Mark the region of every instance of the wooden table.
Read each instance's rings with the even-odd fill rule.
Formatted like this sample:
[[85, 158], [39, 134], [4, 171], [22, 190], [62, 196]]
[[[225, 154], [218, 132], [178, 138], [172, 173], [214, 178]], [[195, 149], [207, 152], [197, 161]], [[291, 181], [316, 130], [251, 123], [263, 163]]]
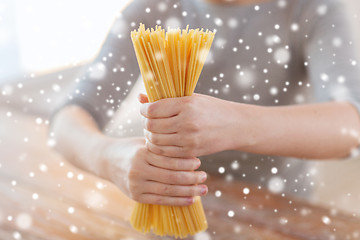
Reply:
[[[45, 123], [37, 124], [34, 117], [12, 112], [12, 117], [6, 117], [6, 112], [12, 110], [2, 109], [0, 113], [0, 239], [21, 239], [31, 240], [48, 239], [161, 239], [152, 235], [143, 235], [132, 230], [127, 220], [130, 214], [133, 202], [125, 196], [112, 184], [75, 168], [69, 164], [47, 146], [47, 132]], [[329, 209], [299, 200], [272, 194], [240, 182], [228, 182], [213, 177], [208, 180], [209, 194], [202, 199], [209, 223], [208, 231], [190, 239], [202, 240], [215, 239], [275, 239], [279, 240], [302, 239], [360, 239], [360, 219], [335, 209]], [[246, 196], [243, 192], [243, 187], [248, 187], [251, 191]], [[218, 190], [222, 192], [221, 197], [216, 197], [214, 192]], [[233, 217], [228, 216], [229, 211], [235, 212]]]

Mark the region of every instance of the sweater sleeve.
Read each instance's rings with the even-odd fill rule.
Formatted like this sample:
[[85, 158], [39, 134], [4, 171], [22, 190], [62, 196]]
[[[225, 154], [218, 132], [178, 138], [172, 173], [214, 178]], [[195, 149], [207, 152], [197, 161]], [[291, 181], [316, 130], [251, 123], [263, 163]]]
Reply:
[[103, 129], [130, 91], [138, 78], [139, 74], [139, 69], [130, 36], [130, 31], [138, 27], [140, 22], [146, 23], [145, 20], [149, 21], [149, 18], [144, 18], [143, 13], [145, 13], [146, 3], [144, 0], [135, 0], [130, 3], [116, 18], [100, 51], [92, 63], [84, 67], [83, 71], [77, 79], [77, 83], [65, 102], [61, 107], [72, 105], [77, 105], [81, 107], [89, 113], [97, 123], [99, 128]]
[[[307, 39], [304, 43], [304, 59], [308, 64], [307, 69], [314, 94], [316, 102], [335, 101], [347, 102], [353, 105], [360, 115], [360, 63], [358, 60], [358, 47], [348, 18], [349, 14], [343, 1], [335, 0], [318, 0], [311, 3], [304, 22], [308, 21]], [[349, 157], [357, 156], [360, 151], [360, 148], [354, 149]], [[343, 129], [344, 133], [352, 134], [353, 129]]]
[[348, 13], [345, 5], [343, 1], [335, 0], [317, 0], [308, 5], [308, 10], [304, 16], [303, 21], [307, 26], [306, 35], [306, 39], [303, 50], [304, 60], [307, 64], [307, 69], [309, 77], [316, 100], [320, 102], [327, 101], [346, 101], [350, 103], [360, 112], [360, 64], [358, 60], [358, 50], [355, 39], [348, 20]]

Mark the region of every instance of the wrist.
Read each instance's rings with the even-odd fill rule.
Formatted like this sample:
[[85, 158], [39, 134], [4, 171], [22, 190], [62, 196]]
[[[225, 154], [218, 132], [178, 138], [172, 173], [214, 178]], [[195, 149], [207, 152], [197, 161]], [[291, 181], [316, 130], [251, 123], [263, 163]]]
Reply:
[[[96, 158], [96, 163], [93, 165], [97, 166], [97, 170], [96, 174], [101, 177], [113, 182], [116, 177], [117, 178], [121, 175], [125, 175], [129, 168], [130, 163], [129, 158], [139, 147], [144, 146], [145, 142], [143, 138], [116, 138], [104, 136], [100, 139], [98, 155]], [[117, 171], [115, 176], [113, 171], [115, 166], [116, 166]]]
[[266, 136], [267, 132], [264, 128], [269, 129], [266, 118], [268, 118], [270, 113], [268, 112], [266, 107], [248, 104], [234, 103], [232, 108], [235, 114], [232, 114], [232, 126], [229, 133], [231, 150], [237, 150], [249, 152], [254, 152], [261, 144]]
[[110, 138], [100, 133], [101, 134], [95, 134], [91, 136], [89, 136], [88, 141], [88, 147], [87, 154], [82, 158], [85, 158], [91, 164], [88, 164], [89, 168], [88, 170], [94, 174], [98, 176], [99, 176], [103, 177], [104, 167], [104, 152], [106, 148], [109, 144], [110, 142]]

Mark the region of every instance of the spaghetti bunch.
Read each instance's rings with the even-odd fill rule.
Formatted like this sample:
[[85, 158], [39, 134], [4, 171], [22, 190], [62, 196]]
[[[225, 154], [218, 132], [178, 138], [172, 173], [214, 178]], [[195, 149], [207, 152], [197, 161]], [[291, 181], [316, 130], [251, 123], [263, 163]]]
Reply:
[[[195, 88], [215, 35], [213, 32], [201, 29], [190, 30], [187, 28], [182, 30], [178, 29], [169, 29], [165, 34], [165, 30], [158, 26], [154, 29], [146, 29], [141, 23], [139, 29], [131, 32], [131, 37], [149, 101], [153, 102], [164, 98], [190, 96], [193, 92]], [[196, 197], [193, 205], [183, 207], [154, 205], [137, 203], [136, 204], [131, 217], [131, 223], [136, 230], [146, 233], [151, 230], [158, 235], [168, 235], [182, 238], [190, 234], [192, 235], [207, 228], [207, 223], [200, 197]]]

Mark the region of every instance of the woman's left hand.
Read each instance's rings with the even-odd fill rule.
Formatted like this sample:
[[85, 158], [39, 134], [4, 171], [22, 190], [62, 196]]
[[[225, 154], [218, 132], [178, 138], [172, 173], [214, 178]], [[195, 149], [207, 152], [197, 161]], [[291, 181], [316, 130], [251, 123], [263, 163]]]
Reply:
[[239, 116], [239, 111], [236, 109], [242, 104], [227, 101], [205, 95], [197, 94], [190, 96], [175, 98], [169, 98], [160, 100], [149, 104], [146, 95], [140, 94], [139, 99], [142, 104], [141, 109], [141, 114], [145, 117], [144, 124], [144, 133], [147, 141], [146, 147], [153, 153], [170, 157], [176, 157], [183, 158], [206, 155], [225, 150], [237, 148], [233, 145], [241, 139], [234, 130], [241, 130], [244, 125], [244, 116]]

